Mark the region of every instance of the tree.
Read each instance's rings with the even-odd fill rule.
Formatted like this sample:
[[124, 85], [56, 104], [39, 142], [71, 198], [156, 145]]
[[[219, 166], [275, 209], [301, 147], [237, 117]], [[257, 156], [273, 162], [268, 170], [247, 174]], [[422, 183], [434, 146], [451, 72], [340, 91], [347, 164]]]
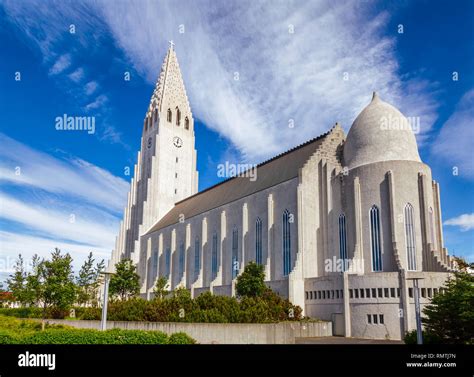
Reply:
[[19, 254], [18, 258], [15, 263], [14, 268], [14, 274], [10, 275], [7, 281], [8, 288], [11, 293], [16, 301], [20, 302], [21, 306], [27, 304], [26, 291], [26, 274], [24, 262], [23, 258], [21, 254]]
[[25, 288], [24, 299], [28, 306], [29, 305], [39, 306], [41, 298], [41, 285], [39, 279], [39, 267], [43, 260], [36, 254], [32, 258], [32, 267], [31, 271], [27, 274]]
[[250, 262], [245, 268], [242, 274], [237, 277], [236, 286], [236, 291], [238, 296], [242, 297], [246, 296], [249, 297], [253, 297], [262, 296], [267, 289], [267, 288], [264, 282], [265, 278], [264, 267], [254, 262]]
[[460, 271], [455, 273], [454, 279], [450, 278], [445, 284], [443, 291], [434, 296], [430, 304], [426, 306], [422, 313], [426, 316], [422, 320], [426, 332], [432, 334], [441, 339], [441, 343], [466, 344], [474, 344], [474, 276], [468, 273]]
[[168, 279], [162, 276], [157, 279], [153, 292], [154, 293], [154, 297], [157, 298], [161, 299], [167, 296], [170, 292], [167, 288], [168, 288]]
[[118, 296], [121, 300], [125, 300], [131, 297], [137, 296], [139, 292], [139, 276], [136, 272], [136, 267], [130, 259], [123, 259], [115, 265], [116, 272], [111, 278], [109, 287], [110, 293], [112, 297]]
[[39, 301], [43, 308], [43, 321], [46, 317], [48, 307], [54, 307], [60, 310], [65, 310], [75, 302], [76, 291], [76, 287], [74, 283], [74, 279], [72, 265], [72, 258], [67, 252], [64, 256], [57, 247], [51, 255], [51, 260], [43, 260], [37, 265], [36, 272], [37, 283], [36, 290]]
[[87, 258], [82, 266], [76, 279], [78, 289], [77, 302], [82, 305], [86, 305], [92, 302], [96, 299], [97, 294], [97, 290], [100, 282], [100, 272], [104, 270], [105, 267], [104, 260], [102, 260], [94, 266], [95, 258], [94, 260], [92, 252], [90, 252]]

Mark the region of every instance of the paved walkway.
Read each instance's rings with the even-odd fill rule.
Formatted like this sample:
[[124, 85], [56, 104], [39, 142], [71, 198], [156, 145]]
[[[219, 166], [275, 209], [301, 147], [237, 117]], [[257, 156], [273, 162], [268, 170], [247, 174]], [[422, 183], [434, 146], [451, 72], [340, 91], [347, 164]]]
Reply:
[[333, 337], [302, 338], [296, 338], [295, 341], [296, 344], [404, 344], [404, 341], [394, 340], [366, 339], [354, 338], [350, 338], [331, 336]]

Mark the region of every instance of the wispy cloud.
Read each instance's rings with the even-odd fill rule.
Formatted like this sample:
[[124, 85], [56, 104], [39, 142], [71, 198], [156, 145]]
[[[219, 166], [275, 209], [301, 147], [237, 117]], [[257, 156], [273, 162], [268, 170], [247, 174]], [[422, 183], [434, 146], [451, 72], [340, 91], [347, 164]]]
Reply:
[[457, 217], [449, 219], [444, 222], [444, 225], [452, 226], [456, 226], [461, 228], [461, 231], [466, 231], [474, 229], [474, 213], [470, 213], [472, 214], [463, 214]]
[[20, 186], [27, 186], [44, 190], [55, 194], [70, 195], [89, 203], [102, 206], [111, 210], [120, 212], [123, 208], [129, 185], [124, 179], [115, 176], [106, 171], [79, 158], [60, 159], [33, 149], [5, 135], [0, 133], [0, 172], [0, 181], [7, 182]]
[[474, 89], [472, 89], [464, 94], [456, 107], [455, 111], [443, 125], [440, 132], [431, 149], [432, 154], [440, 161], [445, 164], [447, 163], [451, 164], [450, 168], [457, 167], [459, 176], [474, 180], [474, 154], [472, 146], [472, 142], [474, 139]]
[[98, 96], [97, 96], [94, 100], [86, 105], [85, 108], [86, 111], [90, 110], [97, 109], [103, 106], [108, 100], [107, 96], [106, 96], [102, 94]]
[[[435, 84], [399, 74], [395, 48], [398, 36], [395, 30], [387, 36], [385, 28], [390, 19], [387, 12], [374, 13], [371, 6], [355, 2], [329, 2], [325, 1], [293, 2], [240, 1], [231, 4], [207, 1], [189, 1], [186, 7], [164, 2], [121, 2], [112, 6], [105, 1], [97, 3], [118, 43], [127, 54], [137, 69], [151, 82], [155, 81], [169, 38], [174, 40], [194, 114], [208, 126], [232, 142], [246, 159], [263, 159], [325, 131], [339, 120], [347, 130], [355, 117], [369, 101], [373, 90], [379, 91], [382, 98], [399, 106], [406, 115], [420, 117], [424, 134], [428, 133], [436, 117], [437, 102], [432, 94]], [[159, 17], [161, 23], [151, 22], [155, 17]], [[293, 128], [288, 127], [291, 119], [295, 123]]]
[[2, 183], [0, 193], [0, 219], [2, 223], [2, 232], [0, 232], [0, 272], [11, 269], [15, 258], [20, 252], [29, 258], [35, 253], [46, 257], [56, 246], [70, 253], [76, 258], [76, 269], [87, 253], [92, 250], [98, 257], [108, 256], [114, 245], [115, 238], [129, 188], [129, 184], [124, 180], [97, 166], [77, 157], [59, 158], [33, 149], [0, 133], [0, 182]]
[[77, 83], [79, 83], [84, 77], [84, 69], [81, 67], [79, 67], [70, 74], [68, 76], [70, 79]]
[[98, 87], [98, 85], [96, 81], [89, 81], [85, 86], [85, 91], [86, 95], [90, 95], [94, 93]]
[[71, 63], [71, 56], [68, 54], [64, 54], [59, 57], [50, 69], [49, 73], [52, 75], [56, 75], [61, 73], [65, 70], [70, 67]]

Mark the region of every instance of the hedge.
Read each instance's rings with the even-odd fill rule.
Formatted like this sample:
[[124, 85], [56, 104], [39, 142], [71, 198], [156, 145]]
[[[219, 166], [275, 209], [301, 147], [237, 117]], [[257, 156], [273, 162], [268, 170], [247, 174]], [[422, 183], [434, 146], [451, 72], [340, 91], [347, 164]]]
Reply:
[[[209, 292], [204, 293], [192, 300], [189, 292], [185, 289], [177, 289], [167, 298], [148, 301], [140, 298], [135, 298], [125, 301], [109, 302], [107, 320], [112, 321], [138, 321], [161, 322], [191, 322], [214, 323], [274, 323], [284, 321], [297, 321], [302, 319], [302, 311], [300, 307], [293, 305], [270, 290], [266, 292], [260, 297], [244, 297], [240, 299], [232, 297], [214, 295]], [[35, 317], [40, 319], [43, 313], [35, 308], [25, 308], [21, 309], [0, 309], [0, 313], [27, 318]], [[89, 320], [101, 320], [101, 308], [93, 308], [75, 307], [76, 319]], [[62, 318], [69, 314], [65, 311]], [[51, 314], [59, 314], [51, 310]]]

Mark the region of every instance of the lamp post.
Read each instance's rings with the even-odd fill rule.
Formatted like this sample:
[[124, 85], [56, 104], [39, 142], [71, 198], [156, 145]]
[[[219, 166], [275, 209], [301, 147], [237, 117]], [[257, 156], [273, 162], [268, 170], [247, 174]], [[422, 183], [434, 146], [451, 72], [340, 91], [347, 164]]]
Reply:
[[420, 301], [418, 284], [418, 280], [422, 280], [424, 278], [410, 278], [406, 280], [413, 280], [414, 299], [415, 303], [416, 322], [417, 336], [417, 344], [423, 344], [422, 328], [421, 319]]
[[103, 302], [102, 309], [101, 326], [101, 330], [104, 331], [106, 330], [107, 313], [108, 299], [108, 292], [110, 276], [114, 274], [113, 272], [111, 272], [105, 271], [100, 273], [104, 275], [104, 287]]

